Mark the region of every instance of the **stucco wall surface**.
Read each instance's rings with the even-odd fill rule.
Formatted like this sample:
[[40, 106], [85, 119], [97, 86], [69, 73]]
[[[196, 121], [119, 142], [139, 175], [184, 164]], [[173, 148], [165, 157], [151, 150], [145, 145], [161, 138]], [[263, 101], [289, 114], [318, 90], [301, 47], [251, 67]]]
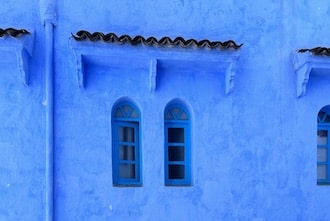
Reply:
[[19, 29], [23, 28], [35, 33], [35, 39], [36, 43], [33, 48], [33, 57], [30, 61], [29, 74], [30, 72], [29, 86], [25, 85], [21, 74], [18, 67], [20, 63], [16, 54], [16, 48], [9, 45], [20, 42], [20, 40], [6, 37], [0, 39], [0, 77], [0, 145], [0, 220], [44, 220], [44, 201], [45, 179], [44, 166], [45, 162], [44, 141], [45, 137], [43, 95], [43, 60], [38, 58], [42, 57], [43, 29], [40, 25], [38, 2], [34, 1], [19, 0], [17, 1], [9, 1], [1, 4], [0, 11], [1, 16], [0, 27], [5, 28], [13, 27]]
[[[317, 186], [316, 181], [316, 117], [319, 109], [330, 103], [328, 95], [330, 76], [314, 73], [309, 77], [306, 96], [296, 98], [296, 77], [292, 59], [298, 49], [329, 45], [328, 34], [330, 5], [329, 1], [244, 1], [162, 0], [132, 2], [115, 0], [74, 1], [58, 0], [56, 4], [57, 19], [54, 30], [54, 89], [55, 93], [54, 162], [54, 220], [64, 221], [81, 220], [254, 220], [330, 220], [330, 213], [327, 207], [330, 194], [329, 186]], [[6, 15], [0, 22], [0, 27], [26, 28], [34, 31], [34, 50], [29, 62], [30, 85], [24, 85], [16, 68], [17, 62], [0, 58], [0, 121], [0, 220], [44, 220], [45, 196], [45, 157], [44, 58], [45, 38], [44, 27], [40, 19], [39, 2], [19, 0], [14, 3], [6, 3], [0, 9], [0, 13]], [[141, 113], [142, 187], [114, 187], [112, 180], [111, 111], [115, 103], [123, 98], [134, 101]], [[222, 64], [201, 62], [193, 56], [197, 54], [202, 59], [210, 55], [225, 59], [229, 52], [218, 50], [168, 47], [162, 48], [143, 46], [120, 45], [100, 42], [77, 42], [70, 36], [80, 30], [95, 31], [160, 38], [165, 36], [224, 41], [231, 39], [244, 45], [237, 51], [239, 58], [236, 64], [233, 92], [226, 94], [225, 71], [220, 68]], [[168, 187], [164, 185], [164, 107], [174, 99], [179, 99], [185, 103], [191, 114], [192, 144], [192, 185], [187, 187]], [[157, 59], [165, 55], [172, 59], [160, 60], [155, 91], [150, 91], [150, 58]], [[83, 64], [84, 87], [79, 82], [79, 60], [76, 55], [83, 48], [87, 54]]]

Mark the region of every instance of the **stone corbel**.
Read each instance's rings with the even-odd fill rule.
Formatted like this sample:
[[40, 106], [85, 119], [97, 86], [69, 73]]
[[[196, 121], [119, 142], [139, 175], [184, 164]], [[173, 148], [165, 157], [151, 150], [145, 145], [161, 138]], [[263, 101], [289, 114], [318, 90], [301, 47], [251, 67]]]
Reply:
[[225, 74], [225, 92], [227, 95], [231, 93], [233, 91], [234, 85], [234, 81], [236, 73], [235, 70], [236, 60], [232, 60], [234, 61], [228, 63], [227, 66]]
[[77, 80], [79, 88], [81, 88], [81, 89], [85, 87], [84, 70], [83, 55], [80, 53], [76, 51], [77, 52], [74, 52], [75, 61], [75, 65], [77, 74]]
[[326, 56], [314, 55], [310, 52], [307, 52], [303, 53], [298, 53], [293, 56], [293, 65], [296, 76], [296, 92], [297, 97], [301, 97], [305, 95], [306, 95], [308, 81], [313, 69], [320, 68], [325, 69], [329, 69], [330, 71], [330, 58]]
[[156, 90], [157, 84], [157, 66], [158, 60], [156, 59], [151, 59], [150, 64], [150, 68], [149, 72], [150, 71], [149, 75], [150, 79], [150, 83], [149, 88], [151, 92], [154, 92]]
[[0, 62], [14, 62], [17, 64], [18, 70], [20, 74], [22, 82], [26, 85], [30, 84], [29, 83], [29, 58], [31, 57], [33, 49], [34, 35], [33, 33], [27, 35], [21, 36], [18, 38], [13, 37], [9, 36], [1, 37], [0, 40], [0, 51], [2, 54], [2, 56], [8, 58], [1, 61]]

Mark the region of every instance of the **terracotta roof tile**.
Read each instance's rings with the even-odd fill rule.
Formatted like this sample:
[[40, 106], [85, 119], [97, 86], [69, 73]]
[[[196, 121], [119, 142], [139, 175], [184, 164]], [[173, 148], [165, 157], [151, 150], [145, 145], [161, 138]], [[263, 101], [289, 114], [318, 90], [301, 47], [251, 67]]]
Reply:
[[301, 49], [298, 51], [299, 53], [310, 52], [315, 55], [321, 55], [330, 56], [330, 48], [322, 47], [314, 47], [316, 48], [308, 49]]
[[181, 37], [177, 37], [173, 40], [169, 37], [162, 37], [159, 41], [156, 37], [151, 37], [145, 38], [139, 35], [134, 37], [128, 35], [124, 35], [118, 36], [113, 33], [103, 34], [105, 33], [97, 32], [91, 33], [85, 30], [81, 30], [76, 33], [76, 35], [72, 34], [73, 38], [77, 41], [89, 40], [93, 42], [100, 41], [111, 43], [123, 44], [128, 43], [132, 45], [136, 45], [157, 46], [177, 46], [185, 48], [190, 47], [202, 48], [217, 49], [239, 49], [243, 44], [238, 45], [235, 41], [229, 40], [224, 42], [216, 41], [213, 42], [205, 39], [205, 40], [198, 41], [194, 39], [190, 39], [186, 40]]
[[0, 37], [10, 36], [13, 37], [18, 38], [22, 36], [23, 35], [29, 34], [31, 33], [24, 29], [20, 29], [8, 28], [4, 29], [0, 28]]

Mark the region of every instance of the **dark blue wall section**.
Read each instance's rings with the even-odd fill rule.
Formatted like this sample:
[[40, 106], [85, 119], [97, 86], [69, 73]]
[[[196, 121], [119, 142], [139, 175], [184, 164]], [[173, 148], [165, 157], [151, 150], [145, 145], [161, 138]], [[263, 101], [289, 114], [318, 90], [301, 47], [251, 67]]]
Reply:
[[[317, 114], [322, 107], [330, 104], [330, 58], [327, 54], [315, 55], [311, 50], [298, 53], [298, 49], [311, 49], [318, 46], [329, 48], [330, 4], [327, 0], [311, 1], [284, 1], [260, 0], [249, 3], [235, 0], [213, 1], [193, 0], [141, 1], [103, 0], [86, 1], [46, 0], [37, 1], [17, 0], [1, 4], [0, 39], [0, 220], [56, 220], [60, 221], [85, 220], [165, 220], [330, 220], [329, 202], [330, 186], [317, 184]], [[120, 101], [130, 101], [140, 110], [139, 130], [141, 175], [141, 185], [113, 185], [113, 126], [111, 118], [112, 110]], [[171, 101], [177, 101], [190, 112], [190, 183], [185, 186], [165, 186], [165, 151], [164, 110]], [[30, 31], [17, 35], [9, 29]], [[218, 42], [225, 43], [216, 48], [210, 46]], [[207, 38], [209, 43], [198, 42]], [[49, 50], [53, 52], [53, 59], [49, 55]], [[54, 80], [51, 84], [46, 80]]]

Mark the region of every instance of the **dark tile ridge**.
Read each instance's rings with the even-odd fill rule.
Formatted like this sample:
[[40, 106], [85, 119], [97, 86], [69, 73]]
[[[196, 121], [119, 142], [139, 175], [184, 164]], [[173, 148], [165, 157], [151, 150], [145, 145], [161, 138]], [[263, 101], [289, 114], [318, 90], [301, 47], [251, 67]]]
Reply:
[[321, 55], [330, 56], [330, 48], [322, 47], [314, 47], [316, 48], [308, 49], [301, 49], [298, 51], [299, 53], [310, 52], [314, 55]]
[[103, 34], [105, 33], [97, 32], [91, 33], [82, 29], [75, 34], [76, 35], [72, 34], [72, 36], [76, 41], [80, 41], [87, 40], [94, 42], [99, 41], [103, 41], [108, 43], [112, 43], [123, 44], [128, 43], [132, 45], [138, 45], [140, 44], [148, 46], [179, 46], [184, 48], [189, 47], [204, 48], [217, 49], [239, 49], [243, 44], [237, 45], [234, 40], [229, 40], [224, 42], [216, 41], [213, 42], [206, 39], [204, 40], [198, 41], [194, 39], [190, 39], [186, 40], [181, 37], [177, 37], [173, 40], [169, 37], [163, 37], [159, 40], [154, 37], [145, 38], [139, 35], [134, 37], [128, 35], [124, 35], [118, 36], [113, 33]]
[[31, 33], [24, 29], [20, 29], [8, 28], [4, 29], [0, 28], [0, 37], [10, 36], [13, 37], [18, 38], [24, 35], [29, 34]]

